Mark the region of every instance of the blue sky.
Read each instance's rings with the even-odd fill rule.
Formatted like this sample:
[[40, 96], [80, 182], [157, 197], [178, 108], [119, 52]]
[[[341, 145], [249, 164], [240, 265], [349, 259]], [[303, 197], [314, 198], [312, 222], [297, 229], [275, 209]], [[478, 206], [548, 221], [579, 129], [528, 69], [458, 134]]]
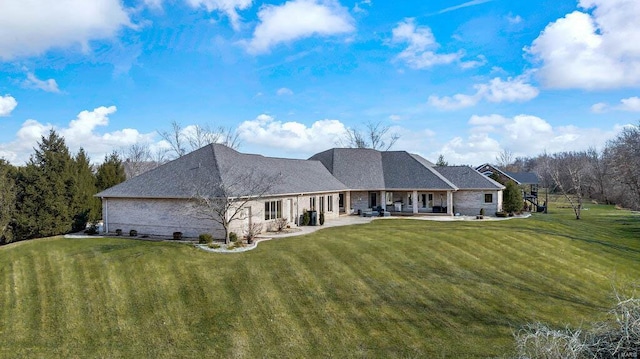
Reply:
[[442, 153], [450, 163], [475, 165], [492, 161], [504, 149], [518, 156], [533, 156], [540, 153], [601, 147], [625, 125], [639, 123], [640, 107], [640, 3], [636, 0], [554, 0], [520, 1], [494, 0], [399, 1], [293, 0], [286, 1], [218, 0], [82, 0], [48, 1], [0, 0], [0, 156], [23, 165], [42, 134], [53, 128], [64, 135], [72, 151], [85, 147], [93, 161], [100, 161], [106, 153], [143, 142], [155, 149], [166, 146], [156, 131], [169, 129], [172, 120], [188, 129], [190, 125], [222, 126], [236, 130], [242, 142], [240, 151], [276, 156], [302, 158], [335, 146], [345, 128], [362, 128], [366, 122], [383, 123], [402, 136], [394, 148], [422, 154], [433, 161]]

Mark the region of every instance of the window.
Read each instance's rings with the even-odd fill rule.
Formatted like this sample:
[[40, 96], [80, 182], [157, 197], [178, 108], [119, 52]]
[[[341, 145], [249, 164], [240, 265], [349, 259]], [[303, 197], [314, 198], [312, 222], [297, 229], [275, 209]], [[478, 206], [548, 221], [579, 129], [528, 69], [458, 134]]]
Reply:
[[427, 199], [425, 198], [427, 198], [426, 194], [421, 194], [422, 204], [422, 208], [426, 208], [427, 204]]
[[320, 196], [319, 199], [319, 211], [320, 213], [324, 213], [325, 196]]
[[344, 208], [344, 194], [340, 193], [339, 196], [339, 207]]
[[484, 197], [484, 202], [487, 203], [492, 203], [493, 201], [493, 194], [485, 194]]
[[413, 205], [413, 201], [412, 194], [408, 194], [408, 205], [411, 205], [409, 206]]
[[269, 201], [265, 202], [265, 220], [268, 220], [282, 218], [282, 201], [280, 200], [278, 201]]
[[314, 209], [315, 211], [316, 205], [316, 198], [314, 197], [310, 197], [310, 200], [309, 209], [313, 211]]
[[393, 192], [386, 192], [386, 205], [393, 205]]
[[329, 212], [333, 212], [333, 197], [334, 196], [330, 195], [328, 196], [327, 197], [327, 211]]
[[430, 193], [428, 195], [428, 205], [430, 208], [433, 207], [433, 195], [434, 194]]

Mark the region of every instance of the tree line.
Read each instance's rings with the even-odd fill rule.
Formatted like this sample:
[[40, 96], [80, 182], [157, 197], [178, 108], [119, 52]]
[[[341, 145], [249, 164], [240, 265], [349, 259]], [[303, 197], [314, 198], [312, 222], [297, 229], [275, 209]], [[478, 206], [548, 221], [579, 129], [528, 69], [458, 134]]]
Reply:
[[0, 245], [21, 240], [51, 236], [84, 230], [88, 223], [98, 221], [102, 217], [100, 199], [94, 197], [95, 194], [125, 180], [124, 168], [119, 155], [115, 152], [106, 156], [101, 164], [96, 167], [91, 165], [90, 159], [82, 148], [75, 154], [71, 154], [62, 136], [51, 130], [47, 136], [43, 136], [25, 166], [14, 166], [0, 158]]
[[583, 151], [572, 151], [552, 153], [544, 153], [535, 157], [523, 157], [513, 158], [507, 150], [496, 159], [500, 168], [508, 171], [519, 172], [536, 172], [541, 181], [541, 187], [546, 188], [551, 192], [562, 195], [569, 203], [574, 211], [576, 219], [580, 219], [583, 205], [585, 201], [595, 201], [606, 204], [615, 204], [625, 208], [640, 210], [640, 124], [626, 127], [601, 150], [593, 148]]

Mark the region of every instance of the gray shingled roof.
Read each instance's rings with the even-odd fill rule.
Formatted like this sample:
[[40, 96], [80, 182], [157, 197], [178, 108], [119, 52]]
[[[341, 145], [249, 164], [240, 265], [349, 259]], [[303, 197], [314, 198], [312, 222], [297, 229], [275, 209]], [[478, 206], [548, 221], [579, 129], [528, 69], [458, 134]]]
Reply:
[[520, 184], [537, 184], [539, 183], [539, 179], [537, 175], [535, 173], [531, 172], [516, 172], [502, 171], [507, 175], [515, 180]]
[[247, 193], [246, 186], [233, 185], [245, 181], [249, 183], [267, 179], [273, 182], [266, 195], [277, 195], [337, 191], [346, 190], [345, 185], [341, 183], [318, 161], [275, 158], [251, 154], [244, 154], [219, 144], [211, 144], [108, 189], [97, 194], [98, 197], [161, 198], [191, 198], [195, 191], [209, 190], [208, 196], [220, 197], [217, 184], [222, 183], [234, 193], [230, 194], [235, 197], [251, 195], [256, 193]]
[[460, 189], [484, 189], [489, 190], [504, 189], [504, 186], [497, 182], [480, 173], [476, 170], [468, 166], [442, 166], [440, 167], [435, 167], [435, 170], [441, 173], [445, 177], [453, 183]]
[[382, 152], [370, 149], [350, 148], [335, 148], [314, 155], [309, 159], [321, 161], [331, 173], [351, 190], [413, 189], [451, 190], [457, 187], [435, 170], [432, 163], [417, 155], [410, 154], [404, 151], [388, 151]]

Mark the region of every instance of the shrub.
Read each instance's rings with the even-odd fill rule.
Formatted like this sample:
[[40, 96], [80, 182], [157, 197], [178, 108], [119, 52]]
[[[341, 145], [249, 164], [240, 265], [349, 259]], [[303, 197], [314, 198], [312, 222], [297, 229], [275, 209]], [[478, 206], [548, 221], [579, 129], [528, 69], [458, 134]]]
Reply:
[[122, 231], [123, 233], [122, 229], [116, 229], [115, 234], [116, 232], [116, 236], [122, 236]]
[[281, 232], [286, 228], [288, 227], [288, 219], [286, 218], [280, 218], [276, 220], [273, 225], [274, 225], [273, 229], [277, 232]]
[[237, 234], [234, 232], [230, 232], [229, 234], [229, 238], [230, 242], [237, 242], [238, 238]]
[[496, 217], [500, 217], [504, 218], [507, 217], [507, 213], [503, 212], [496, 212], [495, 215]]
[[325, 220], [325, 218], [324, 213], [320, 213], [319, 218], [319, 224], [322, 225], [324, 224]]
[[138, 234], [137, 230], [130, 230], [129, 235], [132, 237], [134, 237], [138, 235]]
[[173, 232], [173, 239], [176, 240], [182, 240], [183, 233], [181, 232]]
[[211, 243], [213, 242], [209, 243], [208, 244], [207, 246], [212, 249], [217, 249], [221, 248], [221, 245], [216, 243]]
[[308, 211], [304, 211], [302, 221], [302, 225], [305, 226], [309, 225], [311, 219], [310, 215]]
[[244, 231], [244, 235], [247, 240], [247, 244], [252, 244], [255, 237], [261, 233], [263, 228], [261, 223], [253, 223], [245, 227]]
[[480, 210], [480, 216], [484, 216], [485, 214], [485, 210], [486, 209], [482, 208]]
[[198, 238], [200, 244], [212, 244], [213, 240], [213, 236], [211, 234], [205, 233], [201, 233]]

